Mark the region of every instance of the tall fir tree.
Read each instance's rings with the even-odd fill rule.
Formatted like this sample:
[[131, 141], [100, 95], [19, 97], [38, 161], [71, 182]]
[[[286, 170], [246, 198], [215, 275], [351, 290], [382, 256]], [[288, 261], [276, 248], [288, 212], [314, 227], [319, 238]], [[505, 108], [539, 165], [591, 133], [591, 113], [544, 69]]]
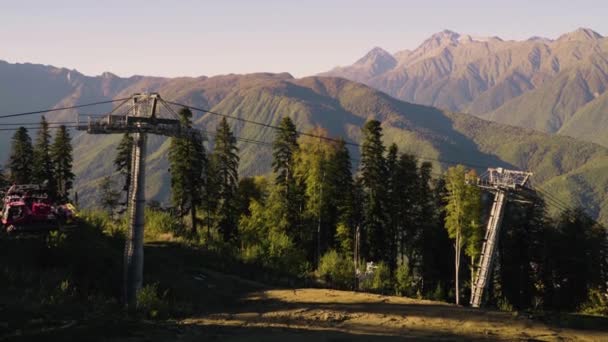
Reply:
[[10, 181], [17, 184], [27, 184], [33, 181], [32, 167], [33, 165], [33, 149], [31, 139], [26, 128], [20, 126], [12, 138], [12, 142], [8, 165], [10, 176]]
[[51, 136], [49, 130], [49, 126], [44, 116], [41, 117], [40, 127], [37, 133], [36, 140], [33, 147], [33, 164], [32, 166], [33, 182], [40, 184], [46, 184], [50, 196], [55, 198], [55, 187], [53, 167], [50, 150], [51, 140]]
[[421, 212], [422, 208], [421, 203], [422, 196], [429, 195], [421, 193], [420, 183], [422, 180], [418, 172], [417, 161], [414, 156], [407, 154], [402, 154], [399, 158], [397, 169], [397, 178], [395, 179], [397, 196], [390, 201], [397, 204], [398, 223], [396, 227], [399, 245], [399, 251], [403, 262], [407, 262], [409, 267], [410, 272], [416, 270], [418, 260], [420, 256], [420, 248], [421, 228], [425, 223], [421, 216]]
[[[190, 213], [191, 227], [193, 233], [197, 232], [197, 217], [196, 215], [197, 207], [201, 206], [206, 189], [206, 176], [208, 165], [208, 161], [205, 149], [203, 144], [202, 137], [198, 136], [184, 137], [171, 138], [169, 150], [169, 159], [171, 178], [171, 185], [172, 201], [179, 208], [180, 215], [185, 215], [187, 211]], [[179, 113], [181, 125], [190, 128], [192, 127], [192, 112], [187, 108], [182, 108]]]
[[54, 188], [59, 199], [65, 201], [68, 199], [68, 195], [73, 186], [73, 181], [75, 176], [72, 170], [73, 158], [73, 149], [71, 143], [71, 138], [65, 125], [61, 125], [55, 135], [54, 141], [50, 149], [50, 154], [54, 172]]
[[106, 210], [109, 216], [113, 219], [117, 207], [119, 204], [120, 191], [115, 190], [115, 184], [110, 176], [105, 176], [101, 181], [99, 185], [100, 193], [100, 203], [102, 208]]
[[390, 255], [385, 247], [388, 237], [385, 227], [387, 221], [385, 209], [387, 189], [387, 178], [386, 161], [384, 157], [385, 148], [382, 142], [382, 130], [380, 122], [372, 119], [365, 124], [362, 133], [360, 174], [362, 186], [365, 195], [363, 203], [363, 212], [364, 220], [362, 232], [363, 233], [362, 240], [366, 243], [361, 246], [362, 253], [368, 260], [389, 262]]
[[[345, 249], [347, 255], [351, 256], [353, 248], [352, 244], [354, 235], [355, 224], [354, 215], [355, 217], [352, 168], [350, 154], [348, 149], [344, 140], [340, 138], [335, 145], [335, 151], [333, 157], [328, 161], [327, 170], [327, 197], [330, 202], [330, 212], [327, 220], [329, 224], [335, 231], [336, 236], [332, 239], [330, 247], [338, 250]], [[338, 227], [342, 228], [338, 237]]]
[[398, 234], [399, 229], [403, 224], [400, 212], [402, 208], [401, 203], [404, 199], [403, 186], [401, 186], [404, 180], [402, 177], [398, 161], [398, 146], [394, 143], [389, 146], [386, 158], [387, 189], [386, 198], [386, 222], [385, 231], [387, 235], [385, 248], [388, 254], [388, 258], [387, 262], [391, 272], [395, 270], [397, 260], [399, 235]]
[[272, 165], [275, 176], [275, 184], [285, 187], [288, 190], [294, 180], [294, 155], [297, 151], [299, 146], [297, 141], [298, 135], [296, 128], [293, 122], [289, 117], [286, 117], [281, 120], [275, 140], [273, 142], [273, 160]]
[[133, 146], [133, 138], [129, 133], [125, 133], [122, 138], [117, 148], [117, 154], [115, 158], [114, 163], [117, 172], [119, 172], [124, 178], [124, 183], [122, 189], [125, 194], [126, 201], [128, 202], [129, 195], [130, 191], [131, 177], [131, 161]]
[[236, 139], [231, 130], [225, 118], [222, 118], [217, 129], [214, 150], [212, 156], [212, 163], [214, 178], [216, 182], [216, 194], [217, 198], [216, 219], [218, 229], [222, 235], [224, 241], [230, 241], [237, 238], [238, 208], [238, 199], [237, 195], [239, 158], [236, 143]]
[[275, 176], [275, 184], [281, 200], [280, 204], [285, 206], [284, 212], [286, 216], [288, 235], [299, 245], [302, 243], [301, 236], [302, 215], [304, 207], [304, 192], [303, 185], [299, 183], [294, 175], [294, 170], [295, 164], [294, 157], [299, 149], [298, 140], [298, 133], [293, 122], [288, 116], [281, 120], [277, 134], [273, 142], [273, 160], [272, 165]]

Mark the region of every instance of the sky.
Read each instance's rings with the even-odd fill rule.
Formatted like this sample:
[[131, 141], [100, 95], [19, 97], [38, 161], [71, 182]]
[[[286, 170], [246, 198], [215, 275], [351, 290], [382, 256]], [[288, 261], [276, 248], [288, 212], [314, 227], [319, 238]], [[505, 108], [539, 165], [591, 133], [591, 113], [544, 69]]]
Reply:
[[392, 52], [414, 48], [431, 35], [445, 29], [475, 36], [498, 36], [504, 39], [523, 40], [535, 35], [553, 38], [581, 27], [591, 28], [603, 35], [608, 35], [608, 0], [500, 0], [420, 1], [400, 0], [309, 0], [303, 1], [279, 0], [164, 0], [105, 0], [101, 1], [71, 0], [36, 1], [28, 0], [0, 0], [0, 59], [13, 63], [31, 62], [75, 69], [87, 75], [98, 75], [106, 71], [122, 76], [141, 75], [174, 77], [259, 72], [288, 72], [297, 77], [312, 75], [338, 66], [351, 64], [376, 45]]

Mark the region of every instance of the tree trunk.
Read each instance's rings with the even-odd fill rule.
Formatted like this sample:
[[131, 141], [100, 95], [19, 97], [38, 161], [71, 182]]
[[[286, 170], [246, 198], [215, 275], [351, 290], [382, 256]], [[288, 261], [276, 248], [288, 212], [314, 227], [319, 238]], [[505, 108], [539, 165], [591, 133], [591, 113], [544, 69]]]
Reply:
[[475, 257], [473, 256], [471, 256], [471, 263], [470, 267], [471, 279], [471, 292], [475, 283]]
[[460, 235], [460, 231], [458, 231], [456, 236], [455, 253], [455, 301], [458, 306], [459, 304], [459, 276], [460, 262], [461, 246], [460, 241], [461, 237]]
[[191, 230], [192, 234], [196, 234], [197, 230], [196, 213], [196, 206], [193, 204], [192, 203], [190, 212], [191, 216], [191, 225], [192, 223]]

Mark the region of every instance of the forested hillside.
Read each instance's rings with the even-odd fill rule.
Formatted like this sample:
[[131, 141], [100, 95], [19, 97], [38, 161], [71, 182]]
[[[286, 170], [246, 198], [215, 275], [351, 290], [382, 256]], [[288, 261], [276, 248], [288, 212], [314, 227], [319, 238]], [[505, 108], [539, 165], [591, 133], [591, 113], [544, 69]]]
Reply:
[[[35, 78], [47, 78], [51, 75], [61, 75], [51, 79], [71, 90], [56, 96], [60, 101], [52, 105], [57, 99], [48, 99], [44, 102], [30, 102], [14, 94], [10, 109], [62, 106], [85, 103], [112, 98], [122, 98], [143, 90], [158, 91], [165, 99], [238, 117], [275, 125], [284, 117], [291, 117], [300, 131], [307, 131], [318, 125], [328, 130], [330, 137], [341, 136], [352, 142], [360, 142], [360, 128], [365, 121], [376, 118], [382, 122], [385, 144], [396, 143], [402, 151], [409, 152], [433, 163], [438, 171], [453, 163], [461, 163], [476, 166], [480, 174], [486, 167], [505, 166], [532, 171], [534, 184], [557, 195], [559, 199], [571, 205], [581, 205], [592, 215], [605, 222], [608, 210], [606, 195], [608, 152], [602, 147], [568, 138], [487, 122], [468, 115], [452, 113], [400, 101], [366, 86], [341, 79], [312, 77], [294, 80], [289, 74], [261, 74], [169, 79], [138, 77], [123, 79], [110, 75], [92, 78], [71, 71], [38, 66], [6, 64], [6, 68], [28, 69], [34, 67]], [[75, 186], [82, 204], [88, 206], [95, 202], [93, 194], [103, 178], [112, 174], [116, 177], [113, 161], [120, 136], [92, 136], [73, 131]], [[249, 176], [269, 173], [271, 167], [271, 151], [267, 145], [274, 137], [274, 130], [229, 119], [228, 123], [236, 134], [241, 160], [239, 167], [239, 174]], [[169, 204], [169, 182], [167, 158], [168, 140], [160, 137], [150, 137], [148, 151], [148, 198]], [[220, 116], [194, 111], [192, 120], [195, 126], [208, 132], [208, 148], [213, 146], [213, 135]], [[74, 121], [77, 113], [75, 110], [46, 114], [49, 122]], [[39, 120], [37, 116], [9, 118], [12, 123], [30, 122], [29, 128], [35, 128]], [[82, 109], [78, 112], [98, 114], [111, 110], [110, 104]], [[5, 158], [8, 156], [9, 138], [15, 131], [7, 130], [0, 133], [6, 143], [1, 145]], [[355, 148], [351, 148], [352, 157], [358, 158], [360, 152]], [[51, 88], [60, 89], [54, 83]]]

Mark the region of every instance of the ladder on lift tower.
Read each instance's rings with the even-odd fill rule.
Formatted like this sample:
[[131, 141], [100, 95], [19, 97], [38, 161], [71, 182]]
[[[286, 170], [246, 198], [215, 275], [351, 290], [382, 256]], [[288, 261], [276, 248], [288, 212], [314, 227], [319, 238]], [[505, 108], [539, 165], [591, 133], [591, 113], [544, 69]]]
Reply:
[[482, 303], [484, 293], [487, 288], [489, 279], [491, 275], [495, 258], [505, 206], [509, 192], [513, 192], [526, 185], [532, 173], [527, 172], [507, 170], [500, 168], [490, 168], [486, 174], [488, 179], [480, 179], [477, 184], [480, 187], [494, 192], [494, 200], [491, 212], [489, 217], [476, 276], [472, 287], [470, 304], [474, 307], [480, 307]]

